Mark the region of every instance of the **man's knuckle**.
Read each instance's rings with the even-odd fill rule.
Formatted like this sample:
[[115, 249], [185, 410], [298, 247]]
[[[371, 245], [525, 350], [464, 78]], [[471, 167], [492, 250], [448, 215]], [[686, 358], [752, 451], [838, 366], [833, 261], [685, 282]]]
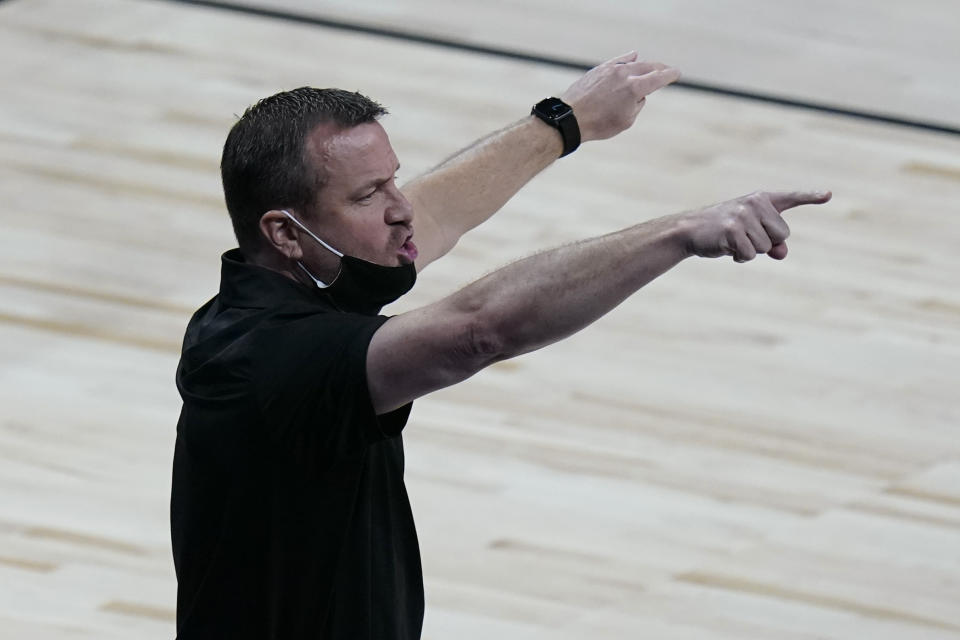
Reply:
[[742, 234], [742, 227], [736, 219], [727, 219], [721, 222], [721, 234], [732, 247], [736, 247], [740, 237]]

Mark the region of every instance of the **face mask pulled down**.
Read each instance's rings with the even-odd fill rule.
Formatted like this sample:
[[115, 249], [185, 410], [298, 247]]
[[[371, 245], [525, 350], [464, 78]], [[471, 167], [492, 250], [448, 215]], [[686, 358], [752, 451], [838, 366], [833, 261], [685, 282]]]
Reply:
[[332, 282], [326, 283], [315, 277], [301, 262], [297, 262], [298, 267], [329, 297], [340, 310], [369, 314], [376, 314], [385, 305], [394, 301], [412, 289], [416, 280], [416, 269], [413, 263], [394, 267], [383, 266], [354, 257], [345, 255], [322, 240], [286, 210], [281, 210], [287, 217], [326, 249], [341, 258], [340, 270]]

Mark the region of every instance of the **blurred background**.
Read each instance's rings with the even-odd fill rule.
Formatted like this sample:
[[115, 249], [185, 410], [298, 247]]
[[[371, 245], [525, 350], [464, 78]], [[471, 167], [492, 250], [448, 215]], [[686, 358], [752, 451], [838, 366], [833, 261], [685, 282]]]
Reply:
[[219, 157], [226, 132], [248, 105], [280, 90], [311, 84], [362, 91], [390, 108], [384, 123], [402, 164], [401, 181], [423, 172], [472, 140], [525, 116], [536, 100], [560, 93], [589, 66], [630, 50], [681, 68], [684, 83], [651, 96], [633, 129], [609, 141], [591, 143], [548, 169], [493, 218], [422, 275], [413, 293], [386, 310], [392, 314], [430, 302], [508, 262], [538, 250], [760, 189], [828, 188], [835, 194], [829, 206], [791, 211], [791, 255], [785, 262], [688, 260], [579, 335], [548, 349], [497, 365], [462, 384], [417, 401], [406, 431], [408, 485], [421, 539], [427, 598], [424, 638], [628, 638], [960, 638], [960, 409], [957, 402], [960, 367], [960, 116], [958, 6], [945, 0], [915, 2], [688, 0], [672, 2], [501, 0], [467, 5], [427, 0], [240, 0], [230, 3], [147, 0], [0, 0], [0, 262], [0, 638], [173, 638], [176, 589], [168, 524], [170, 470], [179, 406], [174, 377], [183, 330], [191, 312], [218, 291], [220, 254], [235, 245], [219, 185]]

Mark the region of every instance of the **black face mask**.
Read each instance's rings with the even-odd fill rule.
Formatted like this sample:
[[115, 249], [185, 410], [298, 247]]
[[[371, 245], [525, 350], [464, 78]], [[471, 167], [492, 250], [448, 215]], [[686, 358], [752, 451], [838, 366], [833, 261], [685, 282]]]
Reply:
[[323, 282], [311, 274], [301, 262], [297, 265], [313, 280], [321, 291], [328, 296], [339, 310], [367, 314], [377, 314], [383, 306], [394, 301], [412, 289], [416, 280], [416, 269], [414, 263], [393, 267], [380, 265], [351, 256], [344, 255], [323, 241], [287, 211], [283, 210], [284, 214], [325, 248], [341, 258], [340, 272], [330, 284]]
[[332, 283], [321, 290], [330, 297], [339, 310], [368, 314], [377, 314], [383, 306], [393, 302], [411, 290], [416, 280], [416, 269], [413, 263], [395, 267], [389, 267], [376, 264], [351, 256], [344, 255], [341, 259], [340, 271]]

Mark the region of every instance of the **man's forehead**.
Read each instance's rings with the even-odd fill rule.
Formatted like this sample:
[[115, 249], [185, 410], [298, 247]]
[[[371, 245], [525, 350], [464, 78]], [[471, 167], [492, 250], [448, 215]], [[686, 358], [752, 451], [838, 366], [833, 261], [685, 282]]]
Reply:
[[348, 175], [360, 182], [369, 176], [387, 171], [392, 173], [396, 168], [397, 160], [386, 133], [382, 126], [376, 121], [347, 128], [339, 128], [334, 125], [322, 124], [315, 127], [308, 137], [307, 150], [329, 178], [334, 174]]

